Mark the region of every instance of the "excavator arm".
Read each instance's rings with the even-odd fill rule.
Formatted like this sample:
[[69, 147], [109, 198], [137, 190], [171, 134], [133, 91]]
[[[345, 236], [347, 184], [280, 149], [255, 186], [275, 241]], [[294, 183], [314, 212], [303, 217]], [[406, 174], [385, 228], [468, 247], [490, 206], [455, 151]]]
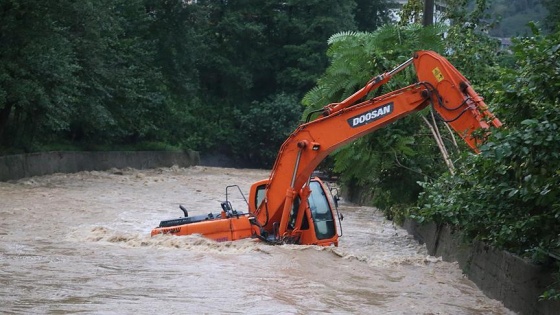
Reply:
[[[338, 237], [334, 223], [334, 213], [324, 185], [317, 179], [311, 180], [312, 173], [322, 160], [336, 149], [433, 103], [433, 108], [461, 137], [476, 153], [482, 140], [477, 134], [484, 134], [491, 126], [500, 127], [501, 123], [488, 109], [482, 98], [472, 88], [468, 80], [453, 67], [445, 58], [432, 51], [417, 51], [412, 58], [390, 71], [373, 78], [361, 89], [341, 102], [327, 105], [322, 110], [322, 115], [311, 121], [301, 124], [286, 140], [281, 147], [269, 178], [253, 184], [249, 196], [249, 212], [245, 215], [228, 216], [228, 208], [218, 218], [212, 215], [196, 220], [187, 218], [164, 221], [151, 234], [169, 233], [177, 235], [199, 233], [218, 240], [231, 240], [254, 236], [275, 242], [290, 242], [302, 244], [337, 245]], [[373, 91], [389, 81], [393, 76], [412, 64], [416, 70], [417, 83], [361, 102]]]
[[[430, 104], [434, 104], [433, 108], [461, 137], [475, 152], [481, 141], [473, 134], [479, 129], [487, 130], [490, 124], [498, 128], [502, 123], [491, 113], [481, 97], [472, 89], [468, 80], [453, 67], [446, 59], [434, 52], [428, 51], [419, 51], [410, 59], [393, 70], [378, 76], [369, 81], [366, 86], [341, 102], [328, 105], [323, 109], [323, 116], [299, 126], [282, 145], [268, 181], [265, 196], [254, 213], [267, 230], [271, 230], [273, 222], [279, 222], [278, 233], [281, 235], [287, 232], [287, 223], [294, 197], [302, 192], [312, 173], [324, 158], [338, 148], [414, 112], [421, 110]], [[418, 80], [415, 84], [357, 104], [357, 102], [382, 85], [388, 82], [392, 77], [411, 64], [414, 64]]]

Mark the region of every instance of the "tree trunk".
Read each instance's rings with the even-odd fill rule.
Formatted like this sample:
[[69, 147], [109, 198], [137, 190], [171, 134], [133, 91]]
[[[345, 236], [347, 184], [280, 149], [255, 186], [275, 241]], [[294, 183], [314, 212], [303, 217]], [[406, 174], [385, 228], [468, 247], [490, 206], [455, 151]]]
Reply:
[[423, 21], [423, 26], [428, 26], [433, 24], [434, 10], [434, 0], [424, 0], [424, 4]]
[[5, 107], [0, 110], [0, 143], [2, 143], [2, 137], [5, 130], [8, 124], [9, 119], [13, 104], [6, 104]]

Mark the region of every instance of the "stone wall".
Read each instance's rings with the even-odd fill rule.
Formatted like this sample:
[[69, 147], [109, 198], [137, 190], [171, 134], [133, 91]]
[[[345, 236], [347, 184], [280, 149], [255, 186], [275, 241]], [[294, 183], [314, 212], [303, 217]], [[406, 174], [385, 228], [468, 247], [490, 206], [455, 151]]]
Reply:
[[[542, 294], [553, 281], [553, 272], [558, 269], [537, 265], [505, 251], [495, 249], [480, 242], [465, 243], [461, 240], [460, 236], [447, 226], [439, 226], [434, 223], [420, 224], [410, 220], [406, 220], [403, 227], [421, 243], [426, 245], [429, 254], [438, 257], [446, 261], [457, 261], [467, 277], [472, 281], [489, 297], [500, 301], [508, 308], [521, 314], [541, 314], [545, 315], [560, 314], [560, 301], [538, 301], [538, 297]], [[354, 202], [353, 200], [363, 200], [367, 192], [361, 193], [355, 191], [349, 200], [347, 195], [345, 199]]]
[[200, 160], [199, 153], [194, 151], [182, 152], [146, 151], [109, 151], [107, 152], [46, 152], [27, 154], [0, 156], [0, 181], [14, 180], [27, 177], [46, 175], [56, 173], [70, 173], [82, 171], [100, 171], [107, 170], [111, 168], [124, 168], [129, 167], [139, 169], [145, 169], [159, 167], [169, 167], [175, 165], [182, 167], [186, 167], [199, 164]]
[[505, 251], [495, 249], [480, 242], [475, 242], [468, 244], [463, 243], [458, 234], [446, 226], [438, 226], [433, 223], [421, 225], [413, 221], [406, 220], [404, 226], [410, 234], [414, 235], [417, 240], [425, 244], [430, 255], [441, 257], [446, 261], [457, 261], [465, 274], [489, 297], [502, 301], [505, 306], [521, 314], [560, 314], [560, 302], [546, 301], [537, 301], [539, 297], [553, 281], [554, 268], [537, 265]]

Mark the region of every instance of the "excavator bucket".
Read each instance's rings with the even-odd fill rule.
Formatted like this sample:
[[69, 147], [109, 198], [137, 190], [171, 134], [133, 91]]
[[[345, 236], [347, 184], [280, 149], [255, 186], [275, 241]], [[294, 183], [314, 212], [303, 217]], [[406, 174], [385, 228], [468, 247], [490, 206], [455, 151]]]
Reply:
[[434, 105], [433, 107], [442, 118], [446, 122], [456, 131], [473, 150], [478, 151], [478, 147], [482, 141], [475, 131], [482, 130], [482, 137], [484, 137], [484, 130], [488, 129], [490, 125], [495, 127], [499, 127], [503, 124], [488, 110], [488, 106], [484, 103], [483, 98], [474, 91], [469, 81], [446, 59], [434, 52], [430, 51], [420, 51], [414, 54], [413, 60], [419, 82], [429, 85], [436, 95], [432, 98]]

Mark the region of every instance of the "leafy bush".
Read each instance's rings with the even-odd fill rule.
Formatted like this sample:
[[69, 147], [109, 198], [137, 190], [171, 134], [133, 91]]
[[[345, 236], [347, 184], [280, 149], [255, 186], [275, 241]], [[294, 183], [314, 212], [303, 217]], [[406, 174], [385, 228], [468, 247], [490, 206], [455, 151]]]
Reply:
[[[340, 174], [341, 183], [348, 187], [368, 187], [372, 192], [374, 205], [382, 209], [388, 217], [398, 219], [403, 217], [403, 205], [414, 203], [420, 188], [416, 182], [431, 174], [441, 172], [445, 165], [433, 161], [438, 158], [438, 152], [421, 118], [429, 112], [425, 111], [402, 119], [367, 136], [361, 138], [335, 152], [333, 166], [334, 171]], [[441, 25], [425, 28], [416, 24], [407, 26], [387, 25], [373, 32], [341, 32], [330, 37], [328, 54], [331, 60], [331, 64], [324, 75], [320, 78], [316, 87], [305, 95], [303, 102], [306, 107], [305, 114], [331, 103], [338, 102], [352, 94], [366, 83], [371, 77], [389, 70], [411, 57], [414, 51], [421, 49], [443, 50], [441, 35], [446, 28]], [[379, 93], [385, 93], [391, 90], [411, 84], [416, 79], [413, 71], [406, 70], [391, 80]], [[374, 91], [367, 97], [372, 97], [380, 91]]]
[[433, 220], [439, 223], [448, 223], [458, 227], [470, 239], [478, 239], [501, 248], [523, 255], [529, 254], [536, 258], [541, 252], [560, 247], [560, 204], [557, 200], [560, 196], [560, 135], [559, 130], [560, 122], [525, 120], [524, 127], [517, 130], [499, 132], [493, 135], [492, 140], [481, 148], [481, 155], [467, 155], [455, 176], [446, 175], [432, 183], [424, 184], [425, 192], [421, 194], [419, 210], [413, 217], [421, 221]]
[[239, 131], [231, 136], [232, 142], [233, 157], [251, 165], [253, 167], [271, 167], [278, 153], [278, 150], [282, 144], [297, 126], [302, 112], [302, 108], [294, 95], [279, 94], [267, 100], [260, 102], [253, 102], [252, 106], [245, 112], [238, 110], [234, 112], [235, 121], [239, 122], [235, 128]]
[[[454, 176], [447, 174], [434, 181], [421, 183], [425, 190], [420, 196], [418, 207], [410, 210], [412, 217], [420, 221], [432, 220], [439, 223], [446, 223], [459, 228], [467, 240], [477, 239], [497, 247], [532, 259], [537, 262], [550, 262], [550, 256], [556, 256], [560, 248], [560, 98], [558, 92], [560, 85], [560, 32], [542, 37], [533, 25], [533, 37], [516, 39], [512, 50], [516, 67], [502, 70], [499, 80], [489, 86], [494, 92], [494, 100], [500, 104], [497, 114], [506, 122], [505, 128], [494, 133], [486, 144], [481, 147], [481, 154], [464, 156]], [[541, 300], [560, 300], [560, 281], [558, 280], [540, 296]]]

